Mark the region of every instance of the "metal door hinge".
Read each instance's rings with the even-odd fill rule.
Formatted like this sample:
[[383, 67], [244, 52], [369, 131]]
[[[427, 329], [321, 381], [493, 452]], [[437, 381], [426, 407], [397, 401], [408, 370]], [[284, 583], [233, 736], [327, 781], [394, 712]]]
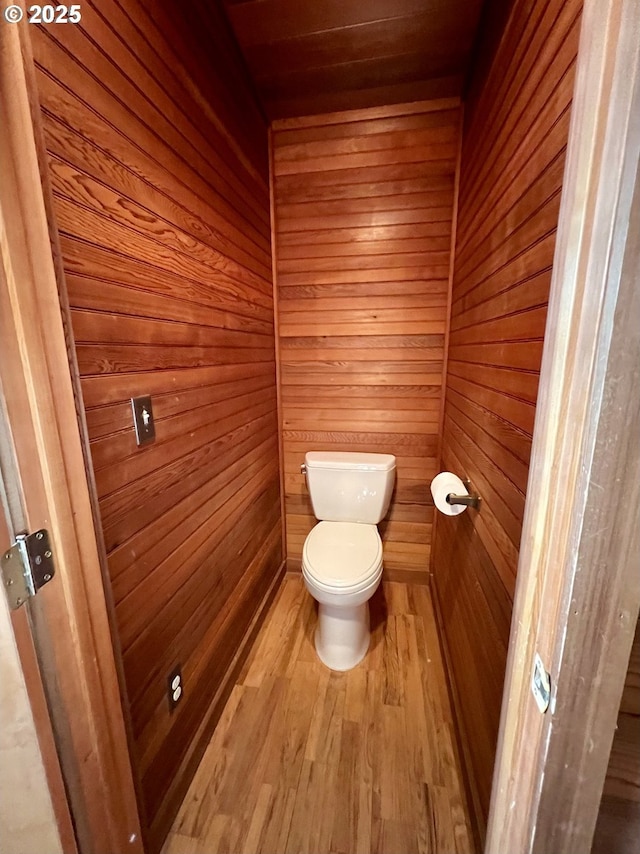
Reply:
[[35, 595], [39, 589], [51, 580], [55, 572], [52, 552], [47, 531], [40, 530], [32, 534], [18, 534], [12, 548], [5, 552], [1, 561], [2, 577], [10, 609], [14, 610], [21, 606], [27, 599]]

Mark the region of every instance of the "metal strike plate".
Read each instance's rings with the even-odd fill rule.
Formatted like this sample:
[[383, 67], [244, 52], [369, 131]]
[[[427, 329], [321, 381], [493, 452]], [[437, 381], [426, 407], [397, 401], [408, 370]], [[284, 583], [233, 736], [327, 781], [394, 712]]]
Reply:
[[549, 706], [551, 685], [550, 675], [547, 671], [538, 653], [535, 654], [531, 686], [536, 703], [541, 713], [545, 713]]

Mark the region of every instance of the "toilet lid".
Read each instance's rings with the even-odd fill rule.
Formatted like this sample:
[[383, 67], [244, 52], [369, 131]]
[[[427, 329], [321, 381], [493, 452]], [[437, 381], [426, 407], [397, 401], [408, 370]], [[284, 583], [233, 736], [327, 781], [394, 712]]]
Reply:
[[312, 529], [305, 542], [303, 552], [303, 564], [307, 572], [320, 583], [342, 588], [350, 588], [366, 579], [380, 567], [382, 559], [382, 543], [376, 526], [361, 523], [321, 521]]

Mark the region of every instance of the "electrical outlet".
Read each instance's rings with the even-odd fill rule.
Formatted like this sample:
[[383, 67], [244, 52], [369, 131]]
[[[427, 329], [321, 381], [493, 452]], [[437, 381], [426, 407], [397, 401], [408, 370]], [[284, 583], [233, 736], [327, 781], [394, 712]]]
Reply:
[[182, 698], [183, 694], [183, 686], [181, 670], [181, 666], [177, 665], [169, 674], [167, 678], [167, 693], [169, 704], [169, 709], [172, 713]]

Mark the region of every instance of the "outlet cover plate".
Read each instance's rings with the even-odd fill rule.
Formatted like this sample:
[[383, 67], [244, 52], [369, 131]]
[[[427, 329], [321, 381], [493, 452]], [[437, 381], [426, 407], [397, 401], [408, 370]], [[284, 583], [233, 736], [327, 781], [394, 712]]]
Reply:
[[184, 689], [181, 670], [181, 665], [177, 665], [167, 676], [167, 694], [170, 712], [173, 712], [183, 696], [183, 689]]

